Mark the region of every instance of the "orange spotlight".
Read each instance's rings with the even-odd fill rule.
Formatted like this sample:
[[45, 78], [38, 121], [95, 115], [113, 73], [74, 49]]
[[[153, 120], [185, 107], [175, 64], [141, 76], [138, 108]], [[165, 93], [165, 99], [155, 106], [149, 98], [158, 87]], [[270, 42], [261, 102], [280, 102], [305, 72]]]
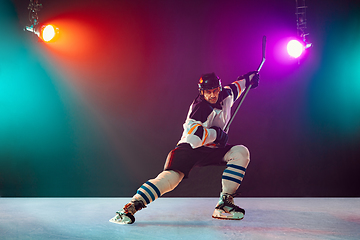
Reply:
[[58, 38], [59, 34], [59, 29], [55, 26], [51, 24], [47, 24], [49, 25], [45, 25], [41, 26], [40, 34], [39, 36], [43, 41], [47, 42], [54, 41]]
[[45, 25], [39, 25], [35, 27], [32, 26], [28, 27], [28, 26], [23, 30], [26, 30], [32, 32], [38, 36], [41, 39], [46, 42], [52, 42], [57, 40], [59, 36], [59, 29], [55, 26], [52, 24], [49, 24]]

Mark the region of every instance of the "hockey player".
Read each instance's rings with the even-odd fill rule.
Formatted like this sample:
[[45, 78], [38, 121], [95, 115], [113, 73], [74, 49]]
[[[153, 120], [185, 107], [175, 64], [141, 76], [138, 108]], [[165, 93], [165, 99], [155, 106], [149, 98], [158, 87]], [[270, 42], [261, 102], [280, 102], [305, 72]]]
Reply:
[[234, 204], [234, 195], [241, 183], [250, 160], [249, 151], [244, 145], [227, 145], [228, 137], [227, 133], [223, 130], [230, 119], [231, 109], [235, 100], [239, 98], [244, 89], [249, 87], [254, 88], [258, 86], [259, 79], [259, 75], [257, 71], [252, 71], [240, 77], [233, 83], [227, 86], [222, 87], [220, 78], [215, 73], [203, 74], [198, 82], [199, 94], [191, 105], [185, 122], [183, 125], [184, 130], [181, 138], [176, 147], [168, 154], [163, 171], [155, 178], [149, 180], [140, 187], [130, 202], [117, 212], [115, 217], [109, 221], [121, 224], [131, 224], [135, 222], [134, 214], [164, 194], [172, 190], [181, 182], [183, 178], [188, 178], [191, 169], [196, 166], [206, 166], [213, 165], [226, 166], [222, 176], [222, 189], [219, 200], [212, 215], [212, 218], [242, 220], [245, 214], [245, 210]]

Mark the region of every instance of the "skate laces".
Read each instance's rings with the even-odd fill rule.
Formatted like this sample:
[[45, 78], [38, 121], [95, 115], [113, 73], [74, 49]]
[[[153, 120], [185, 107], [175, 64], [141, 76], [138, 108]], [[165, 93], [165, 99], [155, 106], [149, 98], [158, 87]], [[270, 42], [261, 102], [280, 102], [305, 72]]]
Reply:
[[228, 207], [233, 208], [229, 211], [233, 211], [233, 210], [237, 211], [241, 211], [244, 209], [241, 209], [241, 208], [234, 204], [234, 196], [231, 194], [225, 194], [222, 196], [223, 206], [224, 207]]
[[223, 195], [223, 196], [222, 198], [224, 203], [226, 203], [226, 206], [236, 207], [236, 205], [234, 203], [233, 196], [229, 194], [230, 195]]
[[123, 211], [126, 215], [127, 213], [134, 214], [136, 212], [134, 204], [131, 202], [127, 203], [123, 208]]
[[136, 200], [132, 200], [132, 201], [128, 203], [124, 206], [123, 210], [125, 214], [129, 213], [133, 215], [138, 211], [142, 209], [142, 208], [146, 208], [146, 207], [142, 201]]

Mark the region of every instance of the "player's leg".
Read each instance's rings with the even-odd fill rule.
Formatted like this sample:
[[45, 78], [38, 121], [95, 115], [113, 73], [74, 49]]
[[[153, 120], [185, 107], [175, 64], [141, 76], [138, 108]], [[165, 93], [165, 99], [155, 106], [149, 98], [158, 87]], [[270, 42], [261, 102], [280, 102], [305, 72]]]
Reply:
[[184, 174], [180, 172], [170, 170], [168, 171], [164, 171], [159, 174], [155, 179], [151, 179], [149, 180], [145, 183], [138, 189], [136, 194], [133, 196], [132, 200], [135, 201], [139, 201], [143, 202], [145, 206], [154, 201], [161, 196], [166, 193], [171, 191], [180, 183], [184, 176]]
[[133, 215], [138, 211], [167, 192], [171, 191], [181, 182], [183, 178], [187, 178], [191, 170], [196, 162], [196, 156], [194, 156], [192, 147], [188, 144], [181, 144], [171, 151], [168, 155], [164, 167], [164, 171], [159, 174], [155, 179], [150, 179], [140, 187], [132, 199], [122, 210], [118, 211], [116, 216], [109, 221], [124, 224], [129, 224], [134, 223], [135, 219]]
[[244, 177], [246, 169], [250, 161], [250, 154], [248, 150], [245, 146], [241, 145], [236, 145], [227, 152], [224, 157], [225, 162], [227, 162], [227, 166], [223, 173], [222, 178], [222, 193], [233, 194], [237, 191]]
[[179, 172], [170, 170], [161, 172], [156, 178], [149, 180], [141, 186], [128, 204], [126, 204], [122, 210], [118, 211], [116, 216], [109, 221], [122, 224], [131, 224], [135, 222], [134, 214], [138, 211], [146, 207], [150, 203], [154, 201], [161, 196], [166, 193], [173, 190], [181, 181], [185, 175], [181, 172]]
[[224, 161], [227, 162], [227, 166], [223, 173], [222, 178], [222, 190], [219, 201], [217, 205], [213, 214], [213, 218], [228, 219], [234, 219], [239, 220], [243, 218], [245, 214], [244, 210], [234, 204], [233, 196], [240, 185], [244, 177], [246, 169], [250, 161], [250, 155], [248, 149], [244, 146], [238, 145], [233, 147], [224, 155]]

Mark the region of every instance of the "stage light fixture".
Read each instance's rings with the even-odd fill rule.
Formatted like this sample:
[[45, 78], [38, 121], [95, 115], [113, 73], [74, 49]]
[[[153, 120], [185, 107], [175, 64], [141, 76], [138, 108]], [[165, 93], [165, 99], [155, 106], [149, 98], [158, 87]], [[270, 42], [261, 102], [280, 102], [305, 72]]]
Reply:
[[40, 29], [40, 36], [39, 36], [43, 41], [48, 42], [56, 40], [59, 35], [59, 29], [55, 26], [51, 24], [46, 24], [48, 25], [42, 25]]
[[287, 51], [290, 56], [296, 58], [300, 57], [303, 52], [305, 49], [304, 45], [299, 41], [297, 40], [290, 40], [287, 45]]
[[306, 38], [306, 37], [310, 34], [305, 31], [307, 27], [306, 12], [307, 7], [305, 3], [305, 0], [295, 0], [296, 4], [296, 10], [295, 14], [297, 18], [297, 34], [299, 39], [297, 40], [292, 40], [288, 42], [287, 47], [287, 51], [290, 56], [295, 58], [299, 58], [304, 52], [308, 48], [312, 47], [312, 43], [309, 43]]
[[46, 25], [42, 30], [42, 39], [47, 42], [53, 39], [55, 36], [56, 35], [55, 28], [53, 25]]
[[38, 2], [40, 1], [38, 0], [30, 0], [29, 7], [28, 5], [29, 15], [29, 19], [31, 23], [31, 26], [27, 26], [23, 29], [35, 34], [41, 39], [46, 42], [48, 42], [56, 40], [59, 35], [59, 29], [55, 26], [51, 24], [40, 24], [38, 20], [38, 13], [42, 7], [42, 4]]
[[34, 28], [33, 26], [28, 26], [24, 29], [35, 34], [42, 40], [46, 42], [49, 42], [54, 41], [58, 38], [59, 34], [59, 29], [55, 26], [52, 24], [43, 25], [37, 24], [39, 25]]

